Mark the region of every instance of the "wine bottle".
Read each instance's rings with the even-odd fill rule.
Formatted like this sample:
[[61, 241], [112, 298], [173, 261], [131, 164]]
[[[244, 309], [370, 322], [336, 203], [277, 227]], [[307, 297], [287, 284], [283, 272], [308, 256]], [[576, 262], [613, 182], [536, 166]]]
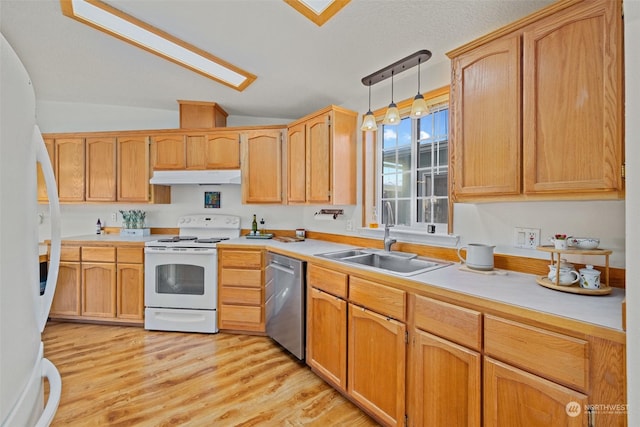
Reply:
[[252, 228], [252, 233], [250, 233], [254, 235], [258, 234], [258, 226], [257, 221], [256, 214], [253, 215]]

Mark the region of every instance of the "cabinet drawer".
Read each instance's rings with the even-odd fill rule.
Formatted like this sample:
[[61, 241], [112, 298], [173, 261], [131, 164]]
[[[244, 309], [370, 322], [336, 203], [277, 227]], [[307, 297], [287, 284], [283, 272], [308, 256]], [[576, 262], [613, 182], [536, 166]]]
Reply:
[[347, 289], [348, 277], [346, 274], [319, 267], [310, 263], [307, 270], [307, 280], [309, 285], [316, 288], [336, 296], [346, 299], [347, 297]]
[[220, 317], [220, 322], [237, 323], [244, 324], [249, 323], [260, 324], [262, 320], [262, 307], [248, 306], [239, 306], [235, 305], [221, 304]]
[[370, 281], [351, 276], [349, 284], [349, 301], [365, 307], [380, 314], [388, 316], [401, 321], [405, 321], [405, 308], [406, 292], [386, 286]]
[[472, 349], [477, 350], [481, 350], [482, 324], [482, 314], [479, 312], [421, 296], [416, 296], [414, 305], [415, 313], [415, 327], [434, 334]]
[[485, 333], [484, 338], [485, 354], [491, 356], [554, 381], [560, 382], [581, 391], [587, 391], [588, 385], [589, 354], [587, 341], [492, 316], [486, 314], [484, 324]]
[[76, 246], [61, 246], [60, 261], [73, 262], [80, 262], [80, 247]]
[[116, 247], [96, 247], [82, 246], [82, 261], [105, 262], [116, 262]]
[[224, 286], [234, 286], [247, 287], [262, 288], [262, 270], [252, 270], [230, 269], [221, 269], [220, 274], [219, 283]]
[[222, 268], [230, 267], [249, 268], [258, 269], [262, 268], [262, 251], [251, 251], [229, 250], [223, 250], [220, 252], [219, 261]]
[[260, 305], [262, 301], [262, 293], [260, 288], [244, 288], [228, 287], [222, 286], [220, 289], [220, 300], [222, 304], [258, 305]]
[[126, 247], [118, 247], [117, 250], [117, 263], [135, 263], [140, 264], [144, 262], [144, 248]]

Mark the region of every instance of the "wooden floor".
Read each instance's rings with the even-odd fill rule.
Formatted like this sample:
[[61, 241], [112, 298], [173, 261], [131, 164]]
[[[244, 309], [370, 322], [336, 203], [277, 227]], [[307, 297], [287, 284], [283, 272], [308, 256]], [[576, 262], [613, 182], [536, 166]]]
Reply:
[[49, 322], [43, 334], [45, 356], [56, 365], [62, 377], [62, 393], [61, 402], [52, 426], [373, 426], [378, 424], [311, 372], [308, 367], [290, 355], [268, 338], [226, 334], [199, 334], [146, 331], [139, 327], [126, 327], [54, 322]]

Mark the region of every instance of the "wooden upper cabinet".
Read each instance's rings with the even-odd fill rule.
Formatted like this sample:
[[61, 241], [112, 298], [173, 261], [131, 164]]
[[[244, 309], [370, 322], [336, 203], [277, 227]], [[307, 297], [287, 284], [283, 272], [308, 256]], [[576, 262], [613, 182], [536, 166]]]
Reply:
[[61, 138], [55, 140], [55, 151], [54, 155], [55, 163], [55, 173], [58, 186], [59, 202], [80, 202], [84, 201], [85, 193], [85, 149], [84, 138]]
[[213, 133], [206, 136], [205, 147], [205, 157], [206, 161], [205, 166], [206, 169], [240, 169], [240, 136], [239, 132], [221, 132], [219, 133]]
[[170, 135], [154, 136], [151, 139], [151, 157], [153, 170], [180, 170], [186, 168], [186, 137], [182, 134], [176, 135], [168, 134]]
[[289, 203], [306, 203], [306, 126], [304, 122], [293, 126], [288, 127], [287, 148], [287, 197]]
[[221, 108], [218, 104], [213, 102], [191, 101], [187, 101], [179, 100], [180, 112], [180, 128], [212, 128], [225, 127], [228, 114], [225, 110]]
[[452, 60], [451, 142], [452, 198], [459, 201], [474, 201], [497, 199], [567, 200], [574, 199], [608, 199], [624, 197], [623, 76], [622, 6], [620, 0], [590, 0], [572, 3], [559, 2], [533, 15], [449, 53]]
[[134, 202], [146, 202], [150, 200], [149, 189], [149, 180], [150, 176], [149, 167], [149, 144], [148, 137], [140, 136], [123, 136], [117, 138], [117, 155], [118, 159], [117, 164], [117, 198], [119, 201]]
[[580, 3], [540, 21], [525, 30], [523, 35], [524, 51], [523, 63], [524, 85], [524, 193], [585, 192], [616, 192], [623, 189], [621, 170], [623, 159], [623, 105], [622, 22], [620, 1], [602, 0]]
[[[40, 165], [38, 162], [37, 169], [37, 199], [39, 203], [48, 203], [48, 198], [46, 184], [44, 180], [44, 176]], [[52, 138], [44, 138], [45, 146], [47, 150], [51, 164], [55, 174], [55, 148], [54, 146], [56, 141]]]
[[452, 152], [453, 178], [453, 189], [456, 197], [477, 194], [487, 195], [520, 194], [521, 162], [521, 136], [520, 37], [516, 35], [506, 38], [496, 40], [453, 59], [452, 94], [452, 115], [451, 138], [455, 141]]
[[86, 190], [85, 201], [116, 201], [116, 137], [107, 138], [95, 137], [86, 139], [85, 145], [86, 153], [85, 159], [86, 163]]
[[332, 169], [331, 158], [331, 147], [330, 122], [331, 118], [330, 114], [323, 114], [311, 119], [307, 123], [306, 143], [307, 165], [307, 201], [310, 203], [331, 203], [331, 185], [330, 174]]
[[241, 135], [242, 168], [242, 203], [281, 203], [283, 199], [282, 194], [282, 130], [258, 130], [245, 133]]
[[287, 202], [293, 204], [299, 203], [314, 204], [355, 204], [356, 198], [356, 137], [357, 113], [334, 106], [330, 106], [289, 125], [287, 145]]

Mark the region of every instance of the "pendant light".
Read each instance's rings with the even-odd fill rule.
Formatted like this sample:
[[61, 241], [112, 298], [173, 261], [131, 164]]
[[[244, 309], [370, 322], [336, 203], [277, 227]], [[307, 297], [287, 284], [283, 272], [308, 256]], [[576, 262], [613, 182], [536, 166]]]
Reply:
[[428, 107], [425, 101], [423, 96], [420, 91], [420, 59], [418, 59], [418, 92], [413, 101], [409, 117], [413, 119], [418, 119], [422, 117], [428, 113]]
[[382, 123], [386, 125], [399, 125], [401, 120], [399, 112], [397, 106], [393, 100], [393, 80], [394, 72], [392, 69], [391, 76], [391, 95], [392, 93], [391, 102], [387, 110], [384, 118]]
[[377, 125], [376, 120], [371, 110], [371, 80], [369, 80], [369, 108], [363, 119], [363, 122], [361, 127], [361, 131], [377, 131]]

